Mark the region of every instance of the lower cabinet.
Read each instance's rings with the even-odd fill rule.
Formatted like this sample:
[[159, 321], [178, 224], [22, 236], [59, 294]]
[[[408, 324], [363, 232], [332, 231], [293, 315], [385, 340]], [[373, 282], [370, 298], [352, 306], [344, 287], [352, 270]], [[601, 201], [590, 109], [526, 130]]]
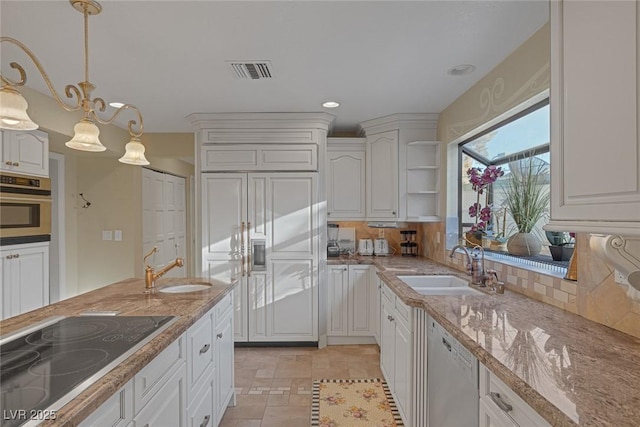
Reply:
[[223, 299], [145, 367], [129, 382], [81, 423], [81, 427], [125, 426], [130, 427], [205, 427], [218, 425], [227, 406], [234, 405], [234, 362], [232, 293], [228, 293]]
[[376, 307], [377, 289], [375, 267], [371, 265], [330, 265], [328, 271], [328, 293], [329, 297], [327, 334], [329, 338], [329, 344], [342, 343], [363, 343], [362, 341], [345, 339], [341, 341], [331, 340], [331, 337], [366, 337], [373, 338], [376, 333], [376, 323], [379, 311]]
[[0, 249], [0, 261], [1, 293], [2, 301], [0, 308], [0, 320], [18, 315], [44, 306], [49, 304], [49, 242], [5, 246]]
[[401, 301], [387, 286], [382, 284], [381, 311], [381, 370], [391, 391], [405, 425], [410, 427], [413, 372], [412, 368], [413, 354], [412, 319], [412, 310]]
[[479, 412], [479, 427], [550, 427], [550, 425], [512, 390], [485, 366], [480, 363], [479, 376], [480, 393]]

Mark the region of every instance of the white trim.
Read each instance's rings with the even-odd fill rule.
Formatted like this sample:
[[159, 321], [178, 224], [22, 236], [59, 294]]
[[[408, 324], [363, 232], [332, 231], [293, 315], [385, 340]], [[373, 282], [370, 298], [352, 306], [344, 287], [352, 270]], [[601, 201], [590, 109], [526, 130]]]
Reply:
[[58, 243], [57, 247], [50, 246], [50, 255], [54, 250], [58, 255], [58, 297], [60, 301], [68, 298], [66, 284], [66, 231], [65, 190], [66, 186], [65, 179], [65, 155], [53, 152], [49, 152], [49, 160], [54, 160], [57, 164], [57, 182], [56, 191], [59, 199], [57, 205], [57, 217]]

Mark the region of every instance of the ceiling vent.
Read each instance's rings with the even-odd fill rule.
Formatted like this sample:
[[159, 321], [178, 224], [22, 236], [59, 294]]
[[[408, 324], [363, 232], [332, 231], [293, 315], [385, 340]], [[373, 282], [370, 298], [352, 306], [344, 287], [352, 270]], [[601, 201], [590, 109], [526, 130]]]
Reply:
[[273, 77], [272, 72], [272, 66], [270, 61], [226, 61], [230, 66], [235, 77], [239, 79], [250, 79], [254, 80], [265, 79], [269, 79]]

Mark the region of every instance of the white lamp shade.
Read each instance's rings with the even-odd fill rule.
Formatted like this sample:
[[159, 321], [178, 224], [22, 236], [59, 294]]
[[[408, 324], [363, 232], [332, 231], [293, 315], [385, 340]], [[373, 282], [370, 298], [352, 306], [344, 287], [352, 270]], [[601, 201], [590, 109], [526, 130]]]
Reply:
[[84, 118], [74, 126], [74, 136], [72, 140], [68, 141], [65, 145], [70, 148], [82, 151], [97, 152], [105, 151], [106, 147], [99, 141], [99, 129], [93, 122], [88, 119]]
[[145, 148], [138, 138], [132, 137], [131, 141], [125, 145], [125, 154], [118, 160], [121, 162], [126, 164], [135, 165], [150, 165], [149, 161], [145, 158], [144, 151], [145, 153]]
[[28, 103], [21, 94], [10, 86], [5, 86], [0, 91], [0, 129], [15, 130], [34, 130], [38, 128], [37, 124], [31, 120], [27, 113]]

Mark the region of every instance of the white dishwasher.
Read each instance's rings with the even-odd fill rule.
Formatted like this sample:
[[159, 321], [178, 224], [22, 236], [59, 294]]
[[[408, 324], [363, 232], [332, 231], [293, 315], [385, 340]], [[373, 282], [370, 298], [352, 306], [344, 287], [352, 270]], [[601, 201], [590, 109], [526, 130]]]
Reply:
[[429, 318], [427, 359], [428, 367], [428, 409], [429, 427], [478, 427], [479, 386], [478, 381], [478, 361], [467, 349], [450, 335], [444, 328], [431, 318]]

